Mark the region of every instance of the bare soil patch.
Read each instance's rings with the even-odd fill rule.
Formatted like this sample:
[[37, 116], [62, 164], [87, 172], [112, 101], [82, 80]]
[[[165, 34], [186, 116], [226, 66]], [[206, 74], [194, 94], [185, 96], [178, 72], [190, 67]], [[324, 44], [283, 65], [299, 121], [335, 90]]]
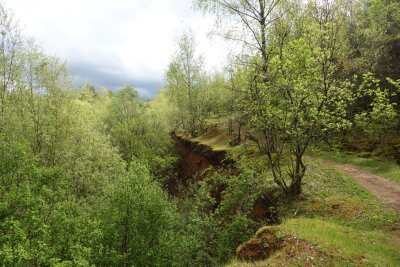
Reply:
[[395, 181], [389, 180], [377, 175], [368, 172], [359, 168], [349, 165], [326, 160], [322, 161], [327, 164], [335, 167], [343, 171], [352, 178], [356, 181], [362, 186], [370, 191], [384, 203], [389, 206], [399, 211], [400, 211], [400, 183]]

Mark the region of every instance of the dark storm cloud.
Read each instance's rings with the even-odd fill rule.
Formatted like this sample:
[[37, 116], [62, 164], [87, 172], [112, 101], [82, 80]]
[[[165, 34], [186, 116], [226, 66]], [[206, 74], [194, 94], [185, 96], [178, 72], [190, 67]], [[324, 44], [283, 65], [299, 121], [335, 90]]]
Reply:
[[125, 85], [130, 85], [137, 89], [142, 96], [146, 98], [151, 98], [155, 96], [157, 92], [163, 84], [162, 80], [156, 78], [143, 80], [133, 77], [135, 76], [115, 66], [105, 64], [103, 65], [96, 64], [96, 65], [84, 62], [74, 62], [69, 64], [69, 71], [71, 75], [74, 86], [78, 87], [87, 82], [89, 82], [96, 87], [104, 86], [114, 91]]
[[222, 42], [207, 39], [207, 34], [213, 25], [214, 18], [204, 16], [201, 12], [195, 12], [192, 8], [192, 1], [184, 0], [120, 0], [116, 1], [98, 0], [39, 0], [5, 0], [7, 6], [15, 11], [16, 17], [20, 20], [24, 35], [34, 37], [43, 47], [46, 54], [58, 56], [62, 60], [67, 62], [74, 85], [78, 86], [89, 81], [97, 87], [103, 85], [114, 90], [126, 84], [133, 85], [143, 97], [152, 98], [163, 83], [164, 73], [171, 59], [171, 55], [176, 51], [176, 38], [182, 28], [189, 26], [195, 31], [199, 46], [197, 50], [205, 56], [205, 66], [207, 70], [221, 69], [222, 63], [228, 51], [225, 47], [221, 46]]

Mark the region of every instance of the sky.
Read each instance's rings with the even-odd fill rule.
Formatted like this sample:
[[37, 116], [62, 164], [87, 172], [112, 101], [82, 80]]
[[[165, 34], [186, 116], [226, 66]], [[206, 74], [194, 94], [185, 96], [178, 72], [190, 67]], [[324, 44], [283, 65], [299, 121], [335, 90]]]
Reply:
[[124, 85], [131, 85], [135, 87], [143, 98], [152, 98], [164, 84], [164, 74], [176, 48], [176, 39], [183, 28], [191, 27], [195, 34], [199, 52], [204, 56], [206, 71], [221, 70], [228, 53], [229, 48], [225, 42], [217, 37], [210, 37], [209, 33], [214, 25], [214, 19], [209, 15], [205, 15], [200, 11], [192, 10], [192, 0], [40, 0], [2, 0], [7, 9], [11, 9], [21, 28], [25, 37], [34, 38], [47, 54], [56, 56], [67, 63], [71, 78], [75, 86], [79, 86], [86, 82], [90, 82], [96, 87], [105, 86], [110, 89], [114, 90]]

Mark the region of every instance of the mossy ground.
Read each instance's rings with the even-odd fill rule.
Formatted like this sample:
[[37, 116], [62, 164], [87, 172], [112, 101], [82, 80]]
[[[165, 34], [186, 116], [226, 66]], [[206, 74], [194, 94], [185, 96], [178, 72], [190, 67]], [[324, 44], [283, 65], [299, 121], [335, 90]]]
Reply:
[[193, 141], [206, 145], [210, 147], [215, 151], [228, 151], [232, 149], [232, 148], [229, 144], [229, 136], [223, 131], [215, 126], [205, 133], [196, 137], [190, 139]]
[[[197, 142], [201, 144], [209, 146], [213, 151], [225, 151], [229, 153], [234, 157], [236, 157], [242, 154], [248, 150], [254, 149], [254, 145], [249, 140], [246, 144], [242, 143], [236, 146], [229, 145], [231, 141], [237, 137], [237, 132], [233, 132], [230, 136], [228, 133], [228, 123], [226, 119], [227, 118], [215, 116], [206, 120], [206, 126], [203, 132], [199, 133], [196, 137], [184, 136], [192, 141]], [[241, 132], [241, 139], [244, 140], [247, 129], [243, 128]]]
[[[371, 172], [393, 180], [400, 180], [400, 167], [394, 163], [386, 160], [370, 158], [362, 158], [355, 155], [325, 151], [312, 150], [305, 159], [307, 166], [307, 172], [303, 182], [303, 192], [301, 196], [295, 199], [283, 199], [277, 207], [283, 223], [279, 226], [282, 232], [295, 240], [287, 247], [277, 252], [266, 261], [249, 263], [234, 260], [227, 266], [400, 266], [400, 213], [386, 207], [371, 193], [362, 187], [341, 171], [325, 165], [320, 159], [326, 159], [355, 165]], [[240, 158], [238, 163], [254, 170], [265, 180], [265, 184], [273, 186], [274, 182], [266, 166], [265, 157], [259, 154], [254, 145], [242, 145], [234, 147], [230, 146], [226, 123], [220, 119], [216, 118], [209, 122], [212, 130], [197, 137], [196, 141], [209, 145], [215, 149], [228, 151], [235, 156]]]
[[400, 266], [400, 215], [397, 211], [386, 208], [369, 192], [360, 186], [342, 172], [325, 165], [315, 158], [307, 157], [308, 172], [304, 179], [303, 194], [295, 199], [282, 201], [279, 206], [279, 212], [284, 222], [279, 226], [282, 232], [301, 241], [291, 249], [285, 249], [275, 254], [268, 260], [256, 263], [246, 263], [234, 261], [228, 266]]
[[385, 178], [393, 180], [400, 182], [400, 166], [394, 162], [389, 160], [375, 157], [364, 157], [362, 153], [356, 153], [333, 151], [323, 151], [319, 149], [310, 149], [308, 153], [310, 156], [323, 159], [330, 160], [342, 163], [353, 165], [361, 168], [372, 173], [382, 176]]
[[250, 266], [399, 266], [400, 257], [398, 240], [389, 235], [382, 232], [373, 230], [367, 231], [348, 226], [344, 226], [333, 220], [318, 218], [309, 218], [302, 217], [288, 220], [279, 226], [280, 231], [286, 235], [286, 246], [281, 250], [277, 252], [267, 260], [256, 262], [245, 262], [234, 260], [228, 265], [229, 267]]

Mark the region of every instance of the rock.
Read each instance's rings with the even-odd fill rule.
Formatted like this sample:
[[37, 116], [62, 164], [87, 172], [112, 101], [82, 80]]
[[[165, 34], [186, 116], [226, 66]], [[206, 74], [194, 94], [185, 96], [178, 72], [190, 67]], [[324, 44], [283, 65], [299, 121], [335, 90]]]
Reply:
[[268, 258], [276, 251], [282, 248], [284, 242], [283, 238], [277, 237], [278, 229], [273, 226], [267, 226], [258, 230], [256, 234], [249, 240], [239, 246], [236, 251], [236, 255], [239, 260], [244, 261], [257, 261], [264, 260]]

